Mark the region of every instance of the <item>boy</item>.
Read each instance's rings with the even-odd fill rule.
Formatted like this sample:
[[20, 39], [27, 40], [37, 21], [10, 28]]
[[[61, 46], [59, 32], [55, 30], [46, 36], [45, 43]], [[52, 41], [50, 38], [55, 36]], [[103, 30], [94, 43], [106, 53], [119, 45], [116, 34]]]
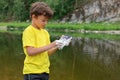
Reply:
[[[61, 41], [62, 40], [57, 40], [51, 43], [50, 42], [50, 38], [49, 34], [44, 28], [48, 21], [48, 19], [52, 17], [53, 16], [53, 12], [47, 4], [43, 2], [36, 2], [34, 3], [33, 3], [30, 9], [30, 15], [32, 22], [31, 20], [31, 25], [26, 28], [23, 33], [22, 39], [23, 43], [23, 47], [25, 55], [26, 56], [24, 62], [23, 75], [24, 73], [24, 80], [48, 80], [49, 78], [49, 65], [50, 67], [49, 56], [47, 55], [50, 55], [54, 53], [57, 49], [57, 48], [62, 49], [65, 45], [65, 44], [63, 45]], [[70, 41], [68, 41], [67, 43], [68, 45]]]

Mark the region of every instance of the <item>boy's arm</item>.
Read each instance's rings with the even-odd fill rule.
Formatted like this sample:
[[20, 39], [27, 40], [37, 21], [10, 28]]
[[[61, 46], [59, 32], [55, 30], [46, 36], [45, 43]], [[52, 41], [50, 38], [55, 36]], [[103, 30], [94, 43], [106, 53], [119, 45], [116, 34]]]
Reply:
[[[50, 43], [49, 45], [46, 46], [40, 47], [39, 48], [35, 48], [30, 46], [28, 46], [26, 48], [28, 55], [32, 56], [42, 52], [41, 53], [45, 51], [48, 51], [49, 54], [51, 54], [56, 51], [57, 49], [53, 49], [54, 47], [58, 46], [56, 45], [56, 42], [52, 42], [52, 43]], [[53, 50], [52, 49], [53, 49]]]
[[56, 47], [53, 48], [49, 50], [48, 49], [48, 54], [49, 56], [56, 52], [58, 48]]

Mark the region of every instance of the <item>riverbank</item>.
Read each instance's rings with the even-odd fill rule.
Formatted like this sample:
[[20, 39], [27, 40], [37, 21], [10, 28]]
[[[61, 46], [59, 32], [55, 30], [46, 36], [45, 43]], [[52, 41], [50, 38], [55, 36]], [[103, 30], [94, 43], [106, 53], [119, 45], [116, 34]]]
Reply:
[[[95, 33], [100, 34], [98, 33], [109, 34], [120, 34], [120, 23], [116, 22], [117, 23], [88, 23], [90, 24], [86, 23], [80, 23], [82, 24], [74, 23], [63, 23], [49, 22], [47, 26], [46, 27], [47, 30], [49, 31], [56, 32], [54, 31], [61, 32], [68, 32], [83, 33]], [[1, 22], [0, 25], [0, 31], [17, 32], [21, 32], [29, 25], [31, 24], [27, 22], [8, 22], [10, 23]]]

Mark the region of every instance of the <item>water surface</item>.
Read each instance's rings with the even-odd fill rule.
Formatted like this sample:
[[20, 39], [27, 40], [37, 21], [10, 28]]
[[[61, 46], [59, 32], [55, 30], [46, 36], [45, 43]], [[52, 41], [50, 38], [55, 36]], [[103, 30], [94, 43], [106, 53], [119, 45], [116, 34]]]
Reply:
[[[120, 42], [119, 38], [117, 39], [108, 39], [104, 38], [100, 39], [96, 38], [83, 37], [81, 38], [80, 36], [74, 37], [73, 35], [73, 39], [70, 45], [62, 50], [58, 51], [54, 55], [50, 56], [51, 65], [50, 70], [51, 71], [50, 76], [50, 80], [120, 80]], [[8, 33], [0, 33], [0, 45], [1, 43], [0, 50], [1, 48], [0, 53], [0, 79], [7, 80], [23, 80], [22, 71], [24, 57], [25, 57], [23, 53], [21, 39], [21, 35], [14, 34]], [[60, 37], [57, 37], [51, 36], [52, 40], [58, 39]]]

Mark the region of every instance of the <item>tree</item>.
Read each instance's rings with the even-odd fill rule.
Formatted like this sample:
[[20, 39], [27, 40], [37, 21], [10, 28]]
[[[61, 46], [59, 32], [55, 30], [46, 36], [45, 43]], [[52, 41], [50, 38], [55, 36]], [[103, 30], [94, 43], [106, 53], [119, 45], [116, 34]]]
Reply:
[[[14, 0], [0, 0], [0, 12], [1, 10], [0, 17], [0, 21], [4, 19], [5, 20], [7, 21], [11, 19], [12, 16], [13, 18], [13, 10]], [[6, 18], [6, 16], [7, 16], [7, 17]]]
[[75, 0], [59, 0], [58, 3], [60, 4], [58, 4], [54, 7], [55, 11], [55, 18], [57, 19], [62, 17], [74, 9], [74, 6]]

